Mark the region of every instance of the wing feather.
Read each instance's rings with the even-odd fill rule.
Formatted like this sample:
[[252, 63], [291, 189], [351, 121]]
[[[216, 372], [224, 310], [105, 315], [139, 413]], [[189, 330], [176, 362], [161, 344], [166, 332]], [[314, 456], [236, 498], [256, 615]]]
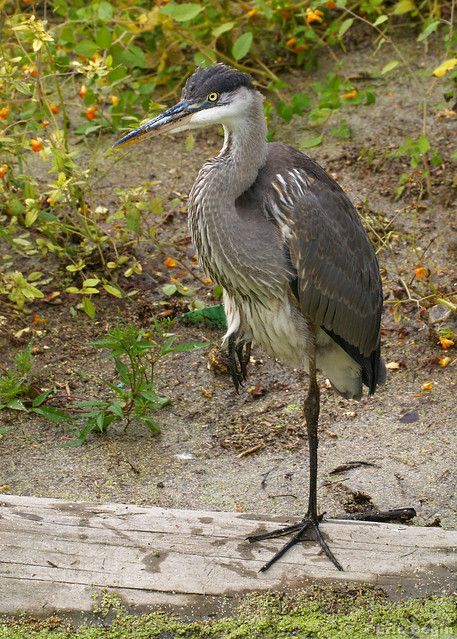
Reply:
[[280, 214], [280, 224], [288, 223], [290, 231], [285, 238], [292, 265], [297, 273], [299, 301], [303, 314], [316, 324], [359, 351], [360, 355], [366, 358], [377, 352], [379, 356], [380, 322], [382, 307], [382, 289], [376, 255], [352, 203], [335, 181], [314, 161], [292, 148], [281, 144], [271, 144], [267, 162], [256, 184], [262, 197], [265, 214], [274, 220]]

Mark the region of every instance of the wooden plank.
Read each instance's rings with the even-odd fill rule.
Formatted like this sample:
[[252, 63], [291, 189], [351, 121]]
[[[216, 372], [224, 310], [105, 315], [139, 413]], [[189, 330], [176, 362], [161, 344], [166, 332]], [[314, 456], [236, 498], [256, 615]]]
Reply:
[[21, 609], [36, 614], [53, 611], [88, 612], [93, 604], [93, 593], [108, 588], [121, 596], [127, 606], [200, 606], [249, 591], [293, 589], [318, 580], [377, 584], [392, 589], [402, 587], [404, 592], [427, 593], [455, 587], [457, 570], [457, 532], [401, 525], [333, 520], [322, 524], [322, 531], [346, 571], [338, 572], [312, 540], [298, 545], [266, 573], [259, 573], [260, 568], [282, 544], [284, 540], [271, 540], [252, 545], [244, 540], [247, 535], [276, 527], [283, 520], [236, 513], [177, 510], [121, 504], [89, 504], [42, 498], [11, 496], [0, 497], [0, 612], [13, 613]]

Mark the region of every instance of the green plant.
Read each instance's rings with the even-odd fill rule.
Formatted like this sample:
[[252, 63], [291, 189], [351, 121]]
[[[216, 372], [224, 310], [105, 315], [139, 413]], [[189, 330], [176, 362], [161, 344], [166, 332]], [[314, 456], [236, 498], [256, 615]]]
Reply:
[[85, 423], [76, 429], [76, 438], [72, 441], [72, 445], [82, 445], [91, 433], [105, 433], [110, 425], [114, 422], [122, 423], [126, 429], [132, 422], [141, 421], [154, 433], [160, 432], [158, 425], [151, 415], [170, 403], [169, 399], [157, 393], [154, 375], [154, 368], [159, 360], [173, 353], [185, 352], [207, 347], [207, 342], [176, 343], [176, 335], [166, 332], [173, 324], [168, 321], [159, 322], [155, 320], [153, 336], [143, 329], [138, 329], [134, 326], [117, 327], [110, 330], [106, 337], [93, 342], [93, 345], [105, 351], [105, 356], [113, 359], [117, 378], [116, 382], [107, 384], [112, 396], [108, 399], [97, 399], [73, 403], [69, 408], [80, 412], [79, 418]]
[[0, 376], [0, 410], [5, 409], [24, 411], [34, 413], [53, 421], [61, 422], [70, 419], [70, 416], [60, 409], [44, 403], [53, 395], [53, 390], [48, 390], [38, 393], [32, 382], [32, 373], [34, 362], [32, 351], [33, 340], [31, 340], [27, 346], [15, 356], [13, 366], [9, 368], [0, 367], [2, 373]]
[[13, 366], [9, 368], [0, 367], [0, 410], [6, 408], [20, 410], [25, 408], [20, 398], [29, 396], [31, 381], [31, 374], [33, 366], [32, 345], [32, 341], [24, 349], [15, 355], [14, 359]]

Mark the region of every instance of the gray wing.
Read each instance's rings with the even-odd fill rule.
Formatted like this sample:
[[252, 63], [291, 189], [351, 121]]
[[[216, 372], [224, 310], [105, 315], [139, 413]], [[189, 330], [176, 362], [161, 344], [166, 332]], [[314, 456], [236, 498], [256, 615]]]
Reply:
[[365, 361], [368, 357], [374, 377], [375, 388], [379, 358], [380, 322], [382, 307], [382, 288], [376, 256], [352, 204], [337, 183], [314, 161], [292, 148], [281, 144], [270, 144], [266, 166], [262, 169], [256, 184], [262, 196], [264, 213], [274, 221], [282, 232], [286, 248], [297, 279], [290, 284], [297, 294], [303, 314], [317, 325], [323, 328], [348, 351], [356, 349]]

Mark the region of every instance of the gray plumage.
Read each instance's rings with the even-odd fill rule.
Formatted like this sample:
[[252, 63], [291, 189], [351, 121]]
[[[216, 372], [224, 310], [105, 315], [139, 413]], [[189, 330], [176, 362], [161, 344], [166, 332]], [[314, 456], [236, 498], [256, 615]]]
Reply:
[[[239, 83], [253, 98], [244, 116], [235, 126], [225, 123], [225, 143], [219, 155], [205, 164], [198, 176], [189, 198], [189, 217], [191, 234], [205, 272], [224, 288], [224, 299], [229, 326], [226, 337], [233, 335], [237, 344], [255, 339], [272, 355], [291, 365], [305, 367], [311, 327], [315, 330], [317, 367], [328, 377], [337, 391], [345, 397], [361, 398], [363, 382], [372, 394], [385, 377], [385, 368], [380, 355], [380, 321], [382, 306], [382, 290], [376, 256], [351, 202], [335, 181], [311, 158], [284, 144], [266, 144], [266, 128], [260, 95], [246, 81]], [[194, 74], [183, 91], [183, 99], [191, 99], [202, 92], [220, 91], [231, 75], [226, 66], [218, 65]], [[233, 71], [234, 80], [245, 75]]]

